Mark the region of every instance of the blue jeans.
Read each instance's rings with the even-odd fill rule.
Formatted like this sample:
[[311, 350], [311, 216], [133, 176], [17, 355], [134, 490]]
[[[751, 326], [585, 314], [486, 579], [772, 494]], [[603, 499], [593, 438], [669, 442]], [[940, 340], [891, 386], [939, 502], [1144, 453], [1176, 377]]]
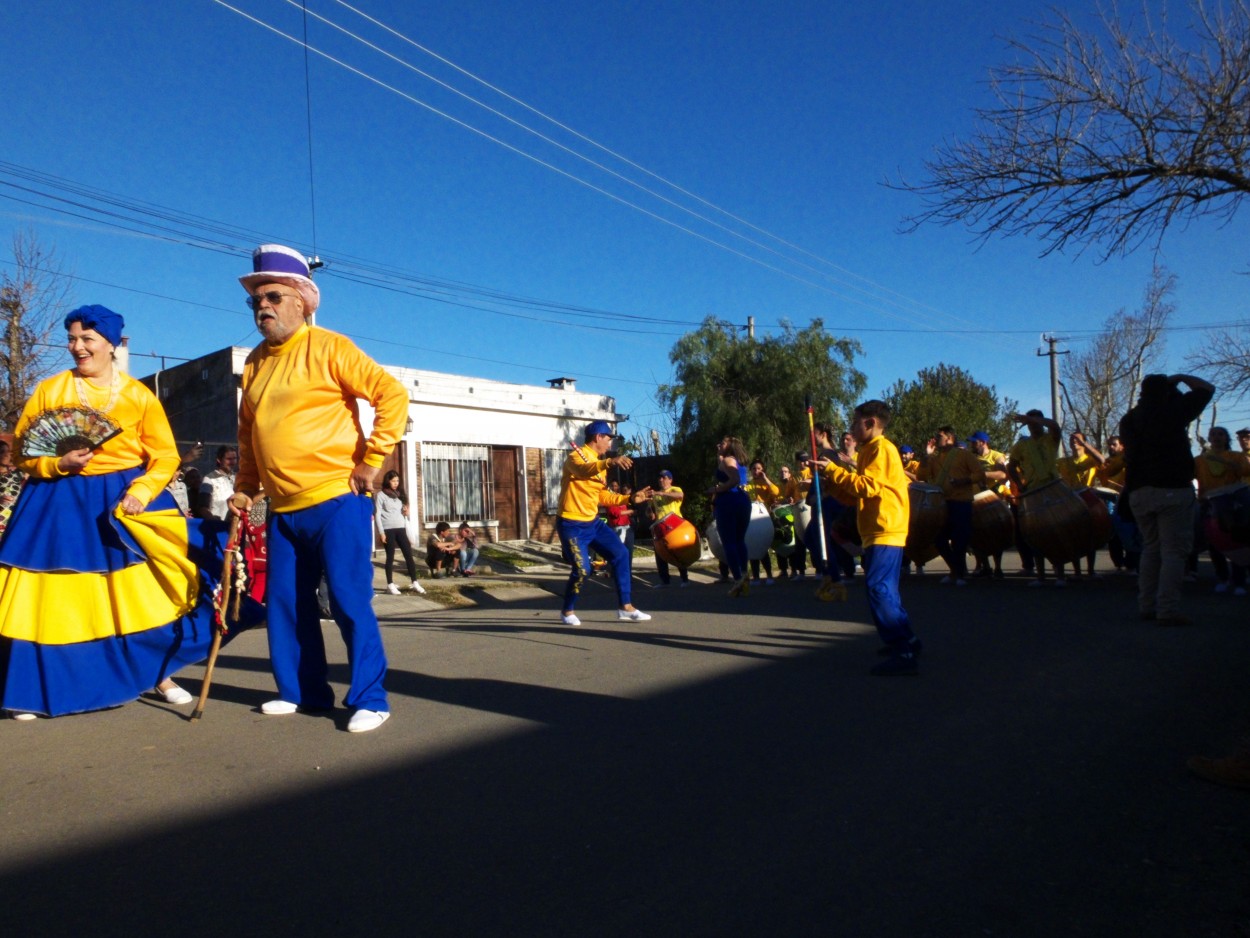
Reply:
[[459, 549], [460, 567], [461, 571], [465, 572], [474, 568], [480, 555], [479, 549], [475, 547], [470, 547], [466, 546]]
[[713, 505], [713, 512], [718, 534], [724, 549], [725, 561], [734, 580], [740, 580], [747, 571], [748, 553], [745, 539], [751, 518], [751, 504], [746, 492], [740, 488], [718, 494]]
[[877, 545], [864, 548], [863, 561], [868, 601], [874, 623], [883, 642], [892, 648], [902, 650], [914, 637], [907, 612], [902, 605], [899, 590], [899, 581], [903, 556], [903, 547]]
[[271, 666], [281, 699], [308, 707], [329, 708], [335, 700], [330, 686], [316, 590], [324, 573], [328, 585], [330, 610], [347, 647], [352, 682], [344, 702], [351, 707], [385, 712], [390, 710], [383, 684], [387, 666], [377, 618], [373, 610], [372, 499], [363, 495], [346, 494], [302, 510], [270, 514], [269, 526], [267, 606]]
[[584, 581], [591, 573], [591, 547], [606, 558], [614, 577], [620, 608], [631, 604], [631, 555], [611, 528], [601, 519], [578, 521], [560, 517], [557, 521], [557, 530], [561, 542], [564, 560], [573, 566], [565, 591], [563, 611], [572, 612]]

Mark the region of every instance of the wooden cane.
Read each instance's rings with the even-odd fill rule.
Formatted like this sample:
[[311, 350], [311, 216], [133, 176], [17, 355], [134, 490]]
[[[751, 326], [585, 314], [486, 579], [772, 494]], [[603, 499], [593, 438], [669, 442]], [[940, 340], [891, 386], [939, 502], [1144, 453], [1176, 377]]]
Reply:
[[191, 722], [197, 722], [202, 716], [211, 685], [215, 664], [227, 626], [227, 616], [229, 612], [233, 575], [232, 567], [239, 538], [240, 516], [232, 513], [230, 528], [225, 553], [218, 600], [214, 604], [214, 633], [206, 666], [206, 670], [197, 704], [190, 717]]

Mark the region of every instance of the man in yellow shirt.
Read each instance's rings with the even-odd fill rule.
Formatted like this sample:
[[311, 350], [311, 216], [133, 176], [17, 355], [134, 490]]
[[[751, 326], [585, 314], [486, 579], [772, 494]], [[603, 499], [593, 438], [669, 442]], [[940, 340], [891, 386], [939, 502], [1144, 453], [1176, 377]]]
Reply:
[[[323, 573], [329, 588], [331, 610], [350, 654], [351, 684], [344, 703], [356, 709], [348, 725], [349, 732], [373, 731], [390, 717], [384, 682], [387, 664], [372, 600], [373, 487], [381, 465], [402, 434], [409, 408], [404, 386], [343, 336], [306, 323], [321, 299], [302, 254], [281, 245], [262, 245], [253, 254], [253, 273], [240, 277], [264, 341], [251, 352], [244, 366], [239, 421], [239, 469], [230, 508], [238, 515], [247, 511], [262, 487], [270, 500], [267, 612], [271, 665], [280, 697], [261, 706], [267, 715], [292, 714], [298, 709], [327, 709], [333, 706], [321, 629], [317, 589]], [[375, 412], [372, 434], [365, 440], [360, 427], [357, 399], [367, 400]]]
[[949, 568], [949, 574], [940, 581], [946, 585], [965, 586], [967, 581], [967, 545], [971, 532], [972, 498], [985, 484], [985, 471], [980, 461], [969, 451], [956, 446], [956, 434], [951, 426], [942, 426], [925, 448], [929, 458], [918, 475], [919, 479], [942, 487], [947, 507], [947, 520], [937, 539], [937, 549]]
[[[606, 458], [614, 439], [611, 426], [604, 420], [590, 422], [584, 430], [584, 443], [567, 457], [563, 467], [557, 528], [565, 560], [572, 568], [565, 592], [561, 618], [565, 625], [578, 626], [582, 623], [573, 610], [582, 585], [592, 571], [590, 552], [592, 548], [607, 559], [613, 574], [618, 596], [618, 620], [636, 622], [650, 620], [650, 616], [633, 606], [631, 600], [631, 556], [629, 551], [598, 513], [598, 507], [629, 503], [630, 497], [608, 491], [606, 487], [607, 470], [614, 465], [629, 470], [633, 460], [623, 455]], [[652, 497], [653, 491], [649, 486], [633, 494], [632, 501], [638, 505]]]
[[[665, 469], [659, 473], [659, 490], [652, 495], [650, 505], [653, 521], [659, 521], [671, 515], [683, 517], [681, 508], [684, 497], [683, 489], [674, 485], [672, 471]], [[656, 552], [655, 557], [657, 572], [661, 585], [667, 587], [671, 582], [668, 563]], [[681, 587], [686, 587], [689, 581], [686, 567], [678, 565], [679, 579]]]
[[[1023, 414], [1014, 414], [1013, 419], [1027, 427], [1028, 435], [1020, 439], [1010, 450], [1008, 460], [1008, 475], [1022, 497], [1032, 490], [1059, 479], [1057, 462], [1062, 430], [1056, 421], [1045, 417], [1040, 409], [1032, 409]], [[1023, 539], [1020, 532], [1018, 507], [1012, 507], [1016, 517], [1016, 541], [1023, 565], [1028, 572], [1036, 569], [1036, 577], [1029, 585], [1039, 587], [1045, 584], [1045, 558]], [[1066, 587], [1066, 581], [1057, 569], [1056, 587]]]
[[884, 435], [891, 413], [888, 405], [876, 399], [856, 406], [850, 431], [858, 444], [856, 471], [845, 469], [834, 461], [820, 459], [813, 461], [829, 485], [858, 502], [857, 524], [862, 540], [866, 590], [874, 623], [885, 645], [883, 650], [887, 658], [869, 672], [876, 676], [896, 676], [918, 674], [917, 658], [922, 646], [912, 631], [909, 617], [901, 602], [899, 580], [909, 521], [909, 481], [904, 473], [899, 452]]

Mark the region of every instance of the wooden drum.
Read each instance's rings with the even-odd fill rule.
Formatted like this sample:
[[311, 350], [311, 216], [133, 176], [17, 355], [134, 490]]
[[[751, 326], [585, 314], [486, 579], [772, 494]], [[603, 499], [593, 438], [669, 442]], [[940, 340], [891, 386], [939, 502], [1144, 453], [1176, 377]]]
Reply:
[[660, 559], [680, 567], [689, 567], [700, 559], [702, 548], [697, 530], [691, 522], [673, 512], [660, 519], [652, 525], [653, 548]]
[[922, 564], [939, 556], [935, 542], [946, 522], [947, 510], [944, 496], [941, 487], [917, 482], [909, 484], [910, 519], [905, 549], [905, 556], [914, 563]]
[[1014, 517], [1006, 501], [993, 492], [988, 490], [976, 494], [972, 501], [971, 530], [968, 544], [972, 550], [983, 555], [996, 555], [1011, 547], [1014, 542]]
[[1091, 518], [1090, 539], [1086, 554], [1093, 552], [1106, 545], [1112, 537], [1113, 527], [1110, 509], [1101, 489], [1086, 487], [1075, 491], [1085, 504]]
[[1054, 564], [1067, 563], [1078, 559], [1088, 553], [1093, 539], [1093, 520], [1085, 501], [1059, 479], [1025, 492], [1019, 498], [1018, 507], [1021, 535], [1031, 548]]
[[773, 548], [778, 557], [787, 557], [794, 553], [796, 546], [796, 526], [794, 506], [787, 504], [780, 504], [773, 508], [774, 530]]

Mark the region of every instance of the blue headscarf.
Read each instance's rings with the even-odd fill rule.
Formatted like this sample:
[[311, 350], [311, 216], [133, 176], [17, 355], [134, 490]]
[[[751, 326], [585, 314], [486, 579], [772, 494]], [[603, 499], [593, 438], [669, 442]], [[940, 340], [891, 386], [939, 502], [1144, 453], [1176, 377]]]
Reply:
[[74, 322], [80, 322], [83, 329], [92, 329], [114, 346], [120, 346], [125, 323], [122, 316], [101, 305], [86, 305], [73, 310], [66, 316], [64, 323], [66, 330]]

